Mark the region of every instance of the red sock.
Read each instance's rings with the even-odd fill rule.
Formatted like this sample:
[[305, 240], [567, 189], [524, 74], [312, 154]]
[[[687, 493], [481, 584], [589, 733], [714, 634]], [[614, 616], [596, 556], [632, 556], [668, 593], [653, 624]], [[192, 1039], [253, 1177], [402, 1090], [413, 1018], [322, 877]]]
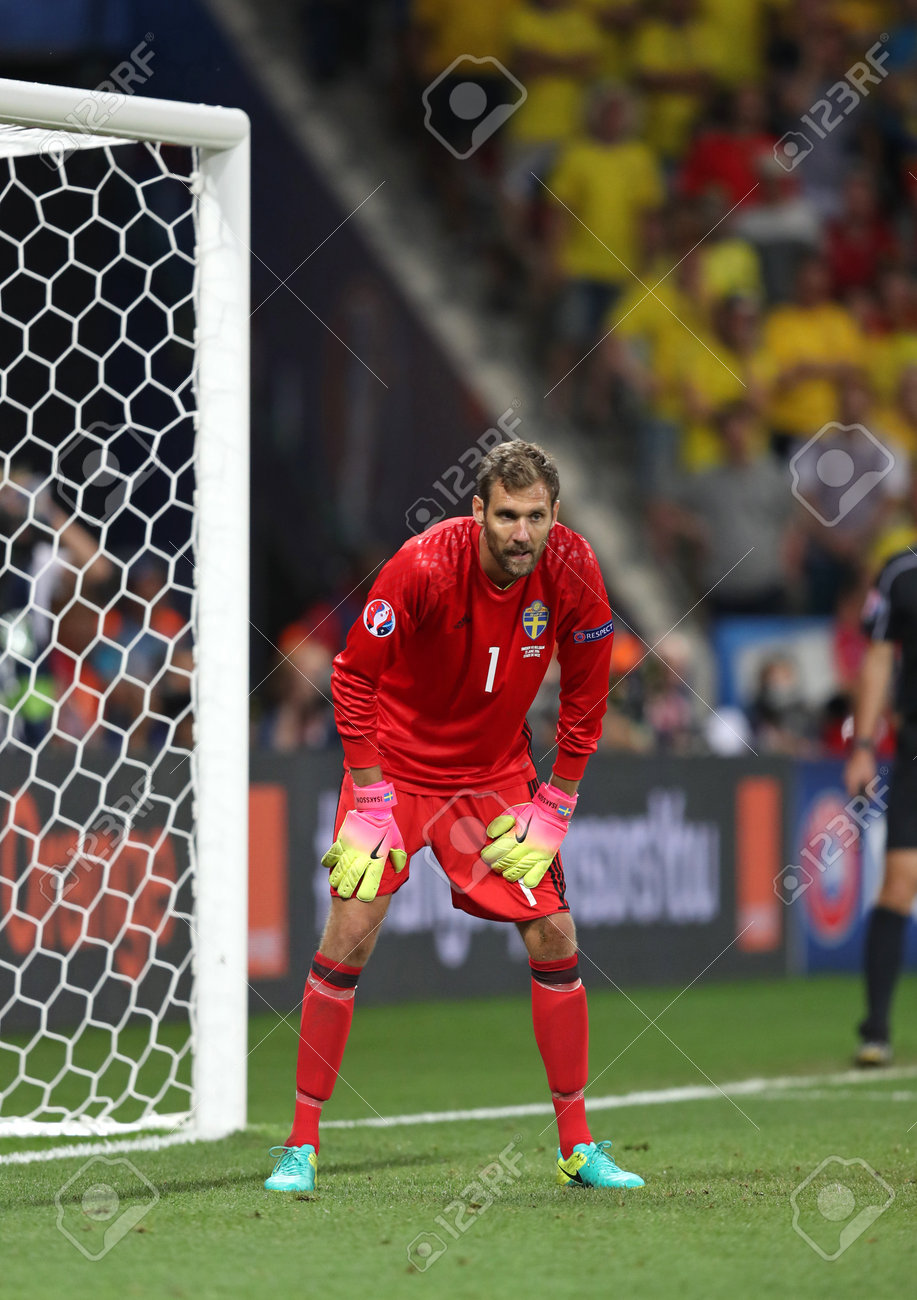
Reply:
[[578, 973], [578, 959], [575, 955], [569, 958], [543, 962], [530, 960], [532, 975], [532, 1008], [535, 1038], [544, 1062], [557, 1120], [560, 1148], [565, 1159], [577, 1143], [587, 1143], [592, 1140], [586, 1117], [584, 1095], [588, 1074], [588, 1014], [586, 994]]
[[338, 1075], [353, 1016], [354, 996], [361, 968], [333, 962], [317, 951], [314, 957], [304, 993], [296, 1074], [296, 1101], [294, 1119], [287, 1146], [313, 1145], [317, 1151], [319, 1147], [319, 1121], [322, 1104], [330, 1098]]

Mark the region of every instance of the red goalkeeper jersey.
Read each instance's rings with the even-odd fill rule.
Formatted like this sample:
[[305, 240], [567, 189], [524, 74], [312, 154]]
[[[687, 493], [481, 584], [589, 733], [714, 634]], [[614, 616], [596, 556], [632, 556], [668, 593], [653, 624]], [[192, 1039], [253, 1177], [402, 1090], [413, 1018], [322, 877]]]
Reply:
[[582, 537], [559, 523], [552, 528], [547, 545], [533, 573], [501, 590], [484, 574], [479, 557], [480, 526], [466, 517], [446, 520], [405, 543], [380, 572], [362, 614], [349, 633], [346, 646], [333, 662], [332, 691], [337, 725], [351, 769], [380, 765], [385, 777], [415, 791], [493, 788], [534, 776], [526, 717], [557, 644], [561, 682], [555, 773], [564, 779], [579, 780], [598, 740], [607, 699], [613, 628], [609, 604], [594, 552]]

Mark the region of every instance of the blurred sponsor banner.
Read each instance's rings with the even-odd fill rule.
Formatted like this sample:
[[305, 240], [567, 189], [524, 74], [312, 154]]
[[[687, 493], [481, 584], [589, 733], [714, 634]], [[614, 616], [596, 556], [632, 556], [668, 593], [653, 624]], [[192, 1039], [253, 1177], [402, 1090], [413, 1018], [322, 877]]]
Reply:
[[87, 1020], [103, 1025], [116, 1024], [131, 1014], [187, 1017], [192, 989], [191, 954], [193, 888], [189, 851], [193, 812], [186, 753], [163, 751], [149, 770], [131, 758], [112, 757], [110, 751], [85, 749], [76, 768], [68, 755], [42, 750], [31, 756], [23, 747], [7, 746], [0, 756], [0, 1010], [5, 1031], [67, 1026]]
[[707, 758], [688, 759], [598, 755], [591, 763], [563, 853], [570, 901], [587, 966], [595, 962], [589, 981], [661, 983], [693, 979], [708, 967], [711, 978], [784, 971], [783, 910], [772, 889], [783, 837], [786, 767], [754, 760]]
[[[871, 809], [845, 798], [840, 763], [598, 755], [592, 760], [563, 852], [568, 900], [577, 921], [585, 976], [594, 988], [778, 973], [859, 969], [865, 916], [878, 888], [884, 847], [883, 791], [890, 772], [883, 766]], [[151, 935], [157, 935], [157, 952], [183, 971], [174, 1011], [183, 1011], [190, 989], [188, 918], [192, 900], [186, 839], [192, 827], [187, 785], [161, 764], [153, 787], [135, 791], [133, 764], [114, 774], [100, 757], [98, 775], [87, 752], [87, 771], [75, 775], [61, 756], [45, 756], [38, 781], [29, 781], [9, 758], [2, 764], [4, 820], [0, 846], [0, 993], [6, 1002], [15, 976], [35, 1013], [42, 1007], [61, 1025], [79, 1019], [89, 990], [96, 1016], [103, 1024], [125, 1013], [127, 994], [135, 1006], [160, 1006], [159, 963], [151, 961]], [[337, 752], [288, 755], [254, 752], [250, 793], [249, 952], [252, 1009], [295, 1009], [328, 909], [327, 873], [318, 860], [331, 841], [342, 766]], [[361, 1001], [471, 996], [526, 988], [528, 960], [515, 926], [482, 921], [454, 908], [444, 876], [425, 848], [412, 857], [410, 880], [396, 895], [360, 993]], [[106, 804], [130, 818], [131, 831], [100, 816], [99, 780], [105, 772]], [[9, 1029], [23, 1028], [32, 1020], [17, 1006], [5, 1018]], [[907, 964], [917, 968], [917, 927], [910, 928]], [[61, 960], [71, 953], [67, 987], [61, 986]], [[788, 863], [795, 883], [791, 897], [785, 888]], [[58, 807], [52, 792], [65, 788]]]
[[[842, 781], [843, 764], [837, 761], [799, 763], [796, 767], [795, 809], [787, 862], [793, 867], [796, 894], [789, 902], [794, 924], [790, 939], [791, 968], [800, 972], [861, 969], [866, 919], [881, 882], [885, 840], [884, 807], [891, 770], [888, 764], [881, 764], [872, 801], [848, 799]], [[905, 956], [908, 966], [917, 967], [917, 927], [910, 926]]]
[[[649, 758], [598, 755], [592, 761], [563, 851], [568, 901], [577, 921], [586, 978], [593, 987], [692, 980], [707, 969], [710, 978], [783, 972], [785, 965], [783, 922], [786, 910], [772, 887], [782, 865], [790, 764], [752, 760]], [[331, 842], [341, 770], [339, 757], [326, 754], [278, 755], [252, 754], [252, 788], [250, 973], [259, 994], [286, 1011], [298, 1001], [309, 960], [318, 943], [329, 905], [327, 874], [318, 859]], [[482, 921], [452, 907], [450, 889], [427, 848], [411, 857], [409, 882], [397, 892], [360, 991], [361, 1001], [470, 996], [526, 988], [528, 959], [515, 926]], [[289, 924], [276, 900], [283, 896], [282, 880], [287, 880]], [[256, 995], [251, 1007], [265, 1005]]]
[[289, 791], [283, 783], [252, 781], [249, 792], [249, 904], [248, 927], [249, 945], [248, 970], [250, 979], [277, 979], [289, 974]]

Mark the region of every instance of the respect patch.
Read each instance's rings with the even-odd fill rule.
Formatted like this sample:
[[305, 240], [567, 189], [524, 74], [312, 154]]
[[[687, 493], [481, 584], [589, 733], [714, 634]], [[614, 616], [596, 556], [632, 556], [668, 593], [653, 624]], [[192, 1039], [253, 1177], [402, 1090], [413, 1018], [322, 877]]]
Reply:
[[600, 640], [612, 634], [614, 629], [613, 619], [598, 627], [589, 629], [582, 629], [574, 632], [573, 639], [575, 643], [591, 642]]

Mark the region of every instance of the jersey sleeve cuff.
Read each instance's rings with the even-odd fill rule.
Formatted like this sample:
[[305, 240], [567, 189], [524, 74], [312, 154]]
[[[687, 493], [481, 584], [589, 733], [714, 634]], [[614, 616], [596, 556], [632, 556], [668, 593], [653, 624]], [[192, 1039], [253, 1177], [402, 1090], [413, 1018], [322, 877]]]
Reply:
[[348, 768], [353, 769], [363, 769], [373, 767], [381, 764], [381, 756], [378, 748], [365, 741], [354, 742], [344, 741], [344, 753]]
[[560, 750], [553, 766], [554, 775], [565, 780], [578, 781], [583, 778], [590, 755], [573, 754]]

